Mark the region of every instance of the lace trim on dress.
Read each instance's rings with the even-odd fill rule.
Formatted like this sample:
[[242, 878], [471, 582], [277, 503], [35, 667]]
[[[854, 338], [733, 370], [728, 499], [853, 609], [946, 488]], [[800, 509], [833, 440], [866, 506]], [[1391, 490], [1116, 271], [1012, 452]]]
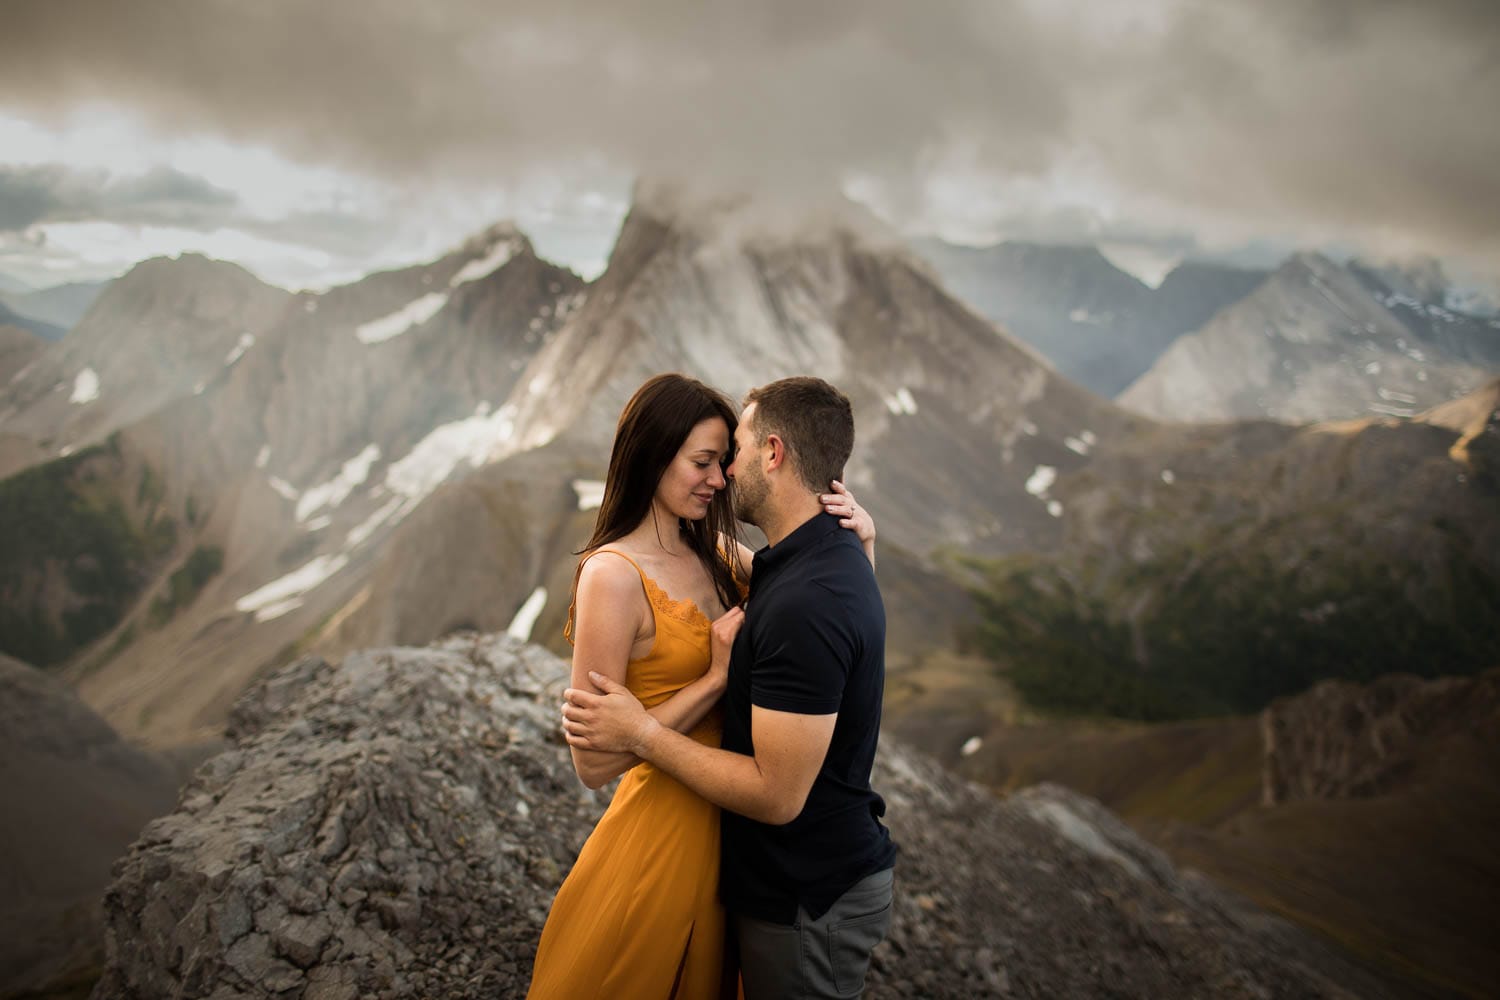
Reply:
[[651, 578], [642, 573], [641, 577], [646, 588], [648, 598], [657, 612], [686, 625], [694, 626], [711, 627], [711, 622], [694, 601], [690, 599], [674, 600]]

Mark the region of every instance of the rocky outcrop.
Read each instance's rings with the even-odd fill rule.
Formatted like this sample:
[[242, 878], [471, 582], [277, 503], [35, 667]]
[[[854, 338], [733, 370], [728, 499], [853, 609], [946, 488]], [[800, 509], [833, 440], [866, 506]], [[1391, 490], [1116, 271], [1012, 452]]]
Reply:
[[1493, 750], [1500, 739], [1500, 668], [1469, 678], [1450, 677], [1427, 681], [1411, 675], [1388, 675], [1366, 685], [1327, 681], [1296, 697], [1276, 701], [1261, 714], [1264, 754], [1262, 801], [1266, 806], [1304, 799], [1320, 800], [1371, 797], [1392, 791], [1394, 785], [1412, 780], [1428, 762], [1442, 763], [1443, 746], [1466, 740], [1485, 743]]
[[[293, 662], [246, 693], [231, 719], [232, 749], [202, 765], [174, 813], [152, 823], [120, 864], [107, 898], [109, 966], [95, 998], [180, 997], [505, 997], [522, 995], [549, 902], [606, 801], [577, 783], [555, 725], [567, 667], [549, 653], [505, 637], [461, 633], [425, 649], [389, 649], [351, 654], [337, 666], [316, 658]], [[879, 997], [1077, 996], [1378, 997], [1383, 991], [1301, 934], [1182, 874], [1094, 802], [1055, 787], [1036, 788], [1002, 801], [887, 743], [876, 776], [901, 853], [893, 928], [875, 957], [868, 995]]]

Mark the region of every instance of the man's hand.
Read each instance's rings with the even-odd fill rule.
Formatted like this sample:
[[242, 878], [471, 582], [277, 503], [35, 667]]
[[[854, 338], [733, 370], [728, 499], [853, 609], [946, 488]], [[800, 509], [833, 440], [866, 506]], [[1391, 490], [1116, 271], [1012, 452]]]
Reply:
[[562, 725], [567, 742], [572, 746], [581, 749], [639, 754], [653, 730], [661, 726], [626, 687], [599, 673], [590, 670], [589, 680], [605, 694], [600, 695], [573, 688], [566, 689]]

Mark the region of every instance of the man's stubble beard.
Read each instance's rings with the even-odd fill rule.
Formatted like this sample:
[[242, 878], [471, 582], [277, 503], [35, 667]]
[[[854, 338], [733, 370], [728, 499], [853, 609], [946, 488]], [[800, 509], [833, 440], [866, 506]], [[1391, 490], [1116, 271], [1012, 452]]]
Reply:
[[760, 527], [766, 499], [769, 495], [768, 484], [755, 473], [745, 476], [738, 477], [733, 485], [733, 507], [736, 518], [742, 522]]

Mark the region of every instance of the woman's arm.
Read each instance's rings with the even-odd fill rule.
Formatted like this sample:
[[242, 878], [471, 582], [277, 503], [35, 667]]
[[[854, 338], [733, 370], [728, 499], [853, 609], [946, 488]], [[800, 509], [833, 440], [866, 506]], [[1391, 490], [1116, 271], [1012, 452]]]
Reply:
[[[637, 573], [624, 559], [594, 559], [586, 563], [581, 573], [575, 603], [575, 642], [570, 685], [586, 690], [596, 690], [587, 676], [591, 669], [625, 685], [629, 656], [652, 613]], [[687, 685], [649, 712], [663, 725], [685, 734], [698, 724], [722, 695], [727, 678], [727, 649], [721, 654], [715, 643], [714, 662], [703, 676]], [[633, 754], [571, 749], [575, 771], [588, 788], [597, 789], [640, 762]]]
[[826, 512], [841, 517], [840, 526], [854, 531], [859, 539], [872, 568], [876, 566], [875, 547], [876, 529], [873, 519], [867, 510], [856, 503], [853, 495], [842, 482], [835, 480], [830, 484], [833, 492], [820, 497]]

